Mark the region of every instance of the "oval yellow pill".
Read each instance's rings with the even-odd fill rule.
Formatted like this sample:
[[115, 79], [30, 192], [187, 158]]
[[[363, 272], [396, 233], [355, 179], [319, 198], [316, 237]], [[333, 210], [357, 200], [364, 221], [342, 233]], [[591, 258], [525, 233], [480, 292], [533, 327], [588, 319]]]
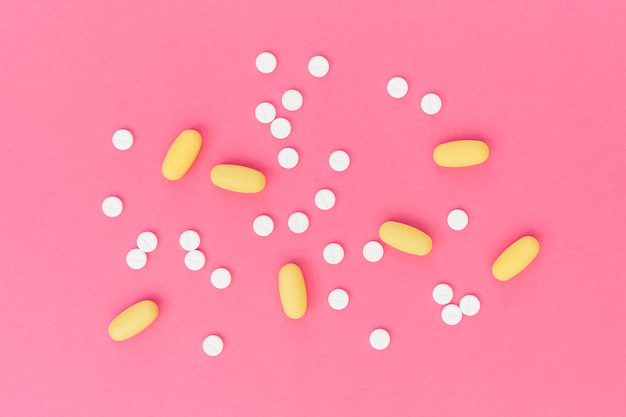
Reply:
[[387, 221], [380, 226], [379, 231], [379, 236], [382, 241], [398, 250], [411, 254], [422, 256], [428, 254], [432, 248], [432, 239], [425, 233], [418, 229], [400, 222], [391, 221]]
[[299, 319], [305, 314], [307, 307], [307, 293], [304, 278], [301, 270], [297, 264], [289, 263], [282, 267], [279, 272], [279, 293], [283, 309], [288, 318]]
[[539, 253], [540, 247], [539, 243], [536, 238], [529, 236], [524, 236], [516, 241], [504, 250], [501, 255], [497, 258], [492, 267], [492, 272], [495, 278], [502, 281], [506, 281], [514, 277], [527, 267]]
[[136, 335], [148, 327], [157, 317], [159, 312], [157, 304], [150, 300], [143, 300], [131, 306], [122, 312], [114, 319], [111, 322], [108, 329], [109, 334], [112, 339], [118, 341], [123, 341]]
[[263, 190], [266, 184], [266, 179], [263, 173], [254, 169], [239, 165], [225, 164], [214, 166], [210, 174], [211, 181], [216, 186], [230, 191], [242, 193], [257, 193]]
[[202, 138], [199, 132], [192, 130], [185, 130], [176, 138], [170, 147], [162, 163], [162, 173], [164, 177], [170, 180], [177, 180], [183, 177], [191, 167], [199, 152], [202, 144]]
[[444, 143], [437, 146], [433, 153], [433, 158], [437, 165], [444, 167], [466, 167], [480, 164], [486, 161], [489, 156], [489, 148], [484, 142], [476, 140], [459, 140]]

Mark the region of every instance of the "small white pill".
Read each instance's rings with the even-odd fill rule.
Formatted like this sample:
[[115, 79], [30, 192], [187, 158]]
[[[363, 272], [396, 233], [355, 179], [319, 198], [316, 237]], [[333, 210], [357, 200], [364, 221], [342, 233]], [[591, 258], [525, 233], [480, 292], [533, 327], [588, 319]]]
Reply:
[[269, 236], [273, 232], [274, 228], [274, 223], [271, 217], [267, 215], [261, 215], [254, 219], [253, 225], [253, 229], [255, 233], [259, 236], [264, 237]]
[[465, 296], [461, 298], [459, 305], [461, 311], [464, 315], [468, 316], [472, 316], [476, 315], [479, 311], [481, 306], [479, 299], [475, 296], [470, 294]]
[[112, 137], [112, 142], [115, 148], [119, 150], [127, 150], [131, 148], [133, 144], [134, 140], [133, 134], [129, 130], [125, 129], [120, 129], [115, 131]]
[[442, 310], [441, 317], [445, 324], [451, 325], [455, 325], [459, 323], [462, 318], [462, 314], [461, 310], [458, 305], [452, 304], [447, 304]]
[[385, 329], [379, 328], [371, 332], [369, 340], [372, 347], [377, 350], [383, 350], [389, 346], [390, 342], [390, 335]]
[[224, 289], [226, 288], [231, 284], [232, 276], [229, 270], [225, 268], [216, 268], [211, 274], [210, 280], [213, 286], [218, 289]]
[[460, 231], [467, 227], [468, 223], [468, 216], [466, 212], [460, 209], [454, 209], [448, 214], [447, 218], [447, 222], [450, 228], [456, 231]]
[[191, 250], [185, 255], [184, 262], [187, 268], [192, 271], [197, 271], [201, 270], [204, 266], [206, 261], [205, 255], [201, 251], [197, 250]]
[[349, 167], [350, 163], [350, 157], [345, 151], [341, 150], [337, 150], [332, 152], [329, 158], [329, 165], [334, 171], [341, 172], [345, 171]]
[[311, 75], [318, 78], [323, 77], [329, 72], [329, 62], [325, 57], [321, 56], [315, 56], [310, 59], [308, 65], [308, 69]]
[[363, 255], [366, 260], [370, 262], [377, 262], [381, 260], [384, 254], [384, 249], [381, 243], [377, 241], [370, 241], [365, 244], [363, 248]]
[[283, 118], [276, 118], [271, 122], [270, 127], [271, 134], [278, 139], [284, 139], [290, 135], [291, 131], [291, 124], [287, 119]]
[[146, 265], [147, 261], [147, 256], [144, 252], [137, 248], [134, 248], [129, 251], [126, 256], [126, 261], [128, 265], [131, 269], [137, 270], [142, 268]]
[[318, 208], [322, 210], [329, 210], [335, 206], [336, 200], [335, 194], [331, 190], [327, 189], [322, 189], [317, 192], [315, 196], [315, 203]]
[[323, 253], [323, 257], [325, 261], [329, 264], [334, 265], [338, 264], [343, 260], [345, 252], [343, 248], [340, 244], [336, 243], [330, 243], [324, 248]]
[[289, 111], [295, 111], [301, 108], [303, 101], [303, 97], [299, 90], [291, 89], [282, 94], [282, 104], [285, 109]]
[[444, 283], [439, 283], [441, 284], [436, 285], [432, 292], [432, 296], [435, 302], [441, 305], [445, 305], [451, 302], [453, 297], [453, 290], [449, 285]]
[[344, 290], [338, 288], [331, 291], [328, 297], [328, 302], [331, 307], [335, 310], [342, 310], [346, 308], [349, 303], [349, 297], [348, 293]]
[[292, 169], [298, 164], [299, 160], [299, 155], [297, 151], [293, 148], [288, 147], [282, 149], [278, 154], [278, 161], [280, 166], [286, 169]]
[[295, 212], [289, 216], [288, 221], [288, 226], [290, 230], [294, 233], [299, 234], [304, 233], [308, 229], [309, 225], [309, 220], [306, 214], [299, 212]]
[[268, 102], [259, 103], [255, 109], [255, 116], [257, 120], [261, 123], [266, 124], [271, 123], [276, 117], [276, 110], [275, 106]]
[[138, 237], [136, 242], [139, 249], [144, 252], [148, 253], [153, 251], [157, 248], [158, 244], [158, 239], [154, 232], [146, 231], [141, 233]]
[[257, 56], [256, 61], [256, 67], [261, 73], [268, 74], [272, 72], [276, 69], [277, 63], [277, 59], [272, 53], [268, 52], [262, 52]]
[[216, 335], [210, 335], [203, 340], [202, 347], [204, 352], [209, 356], [217, 356], [223, 351], [224, 345], [222, 338]]
[[422, 97], [421, 102], [421, 107], [423, 112], [429, 115], [433, 115], [437, 113], [441, 110], [442, 106], [442, 101], [440, 97], [436, 94], [432, 93], [428, 93]]
[[387, 90], [390, 96], [394, 98], [401, 98], [405, 96], [408, 92], [408, 83], [404, 78], [400, 77], [395, 77], [390, 79], [387, 85]]
[[199, 234], [193, 230], [187, 230], [180, 235], [179, 242], [180, 245], [184, 250], [189, 251], [197, 249], [200, 245], [201, 241]]
[[123, 204], [120, 198], [114, 196], [110, 196], [105, 198], [102, 204], [102, 210], [106, 216], [111, 217], [117, 217], [122, 213], [123, 209]]

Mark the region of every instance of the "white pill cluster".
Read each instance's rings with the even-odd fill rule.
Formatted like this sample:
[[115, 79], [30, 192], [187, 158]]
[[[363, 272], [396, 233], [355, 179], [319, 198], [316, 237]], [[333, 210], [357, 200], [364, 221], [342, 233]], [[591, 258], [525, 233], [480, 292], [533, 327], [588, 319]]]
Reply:
[[475, 295], [469, 294], [462, 297], [458, 305], [450, 303], [453, 300], [454, 294], [452, 287], [445, 283], [440, 283], [434, 287], [432, 294], [434, 301], [438, 304], [444, 306], [441, 312], [441, 317], [444, 323], [450, 325], [457, 325], [461, 320], [463, 316], [473, 316], [477, 314], [480, 309], [480, 301]]
[[158, 237], [152, 232], [146, 231], [139, 234], [136, 241], [137, 247], [132, 249], [127, 253], [126, 258], [127, 265], [132, 269], [138, 270], [143, 268], [147, 263], [148, 258], [146, 254], [152, 252], [158, 247]]
[[[399, 99], [405, 97], [408, 93], [409, 89], [409, 85], [405, 78], [399, 76], [395, 76], [388, 81], [387, 86], [387, 92], [392, 98]], [[442, 107], [442, 100], [436, 93], [427, 93], [422, 98], [420, 102], [420, 106], [423, 112], [428, 115], [433, 115], [438, 113]]]
[[198, 249], [200, 247], [201, 241], [200, 235], [195, 230], [186, 230], [180, 235], [179, 242], [180, 246], [187, 252], [184, 258], [185, 267], [192, 271], [199, 271], [204, 267], [206, 260], [204, 253]]

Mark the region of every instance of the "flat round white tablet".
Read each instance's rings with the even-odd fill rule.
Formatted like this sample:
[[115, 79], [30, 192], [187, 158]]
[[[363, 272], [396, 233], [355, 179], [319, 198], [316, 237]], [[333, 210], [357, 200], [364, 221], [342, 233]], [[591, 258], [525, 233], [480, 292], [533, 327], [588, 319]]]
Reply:
[[436, 94], [432, 93], [428, 93], [422, 97], [421, 102], [421, 107], [423, 112], [429, 115], [433, 115], [437, 113], [441, 110], [442, 106], [442, 101], [440, 97]]
[[461, 321], [462, 317], [462, 313], [458, 305], [452, 304], [447, 304], [442, 310], [441, 315], [442, 319], [446, 324], [451, 325], [456, 325]]
[[222, 338], [216, 335], [210, 335], [203, 340], [202, 347], [204, 352], [209, 356], [217, 356], [223, 351], [224, 345]]
[[369, 340], [372, 347], [377, 350], [383, 350], [389, 346], [390, 342], [390, 335], [385, 329], [379, 328], [371, 332]]
[[384, 254], [384, 249], [381, 243], [377, 241], [370, 241], [365, 244], [363, 248], [363, 255], [366, 260], [370, 262], [377, 262], [381, 260]]
[[105, 198], [102, 204], [102, 210], [105, 215], [109, 217], [117, 217], [122, 213], [123, 209], [123, 204], [120, 198], [114, 196], [110, 196]]
[[256, 67], [261, 73], [268, 74], [272, 72], [276, 69], [277, 63], [277, 59], [272, 53], [268, 52], [262, 52], [257, 56], [256, 61]]
[[444, 283], [440, 283], [434, 287], [432, 294], [433, 299], [436, 303], [441, 305], [445, 305], [451, 302], [453, 298], [453, 290], [449, 285]]
[[341, 172], [345, 171], [349, 167], [350, 163], [350, 157], [345, 151], [341, 150], [337, 150], [332, 152], [329, 158], [329, 165], [334, 171]]
[[447, 222], [450, 228], [456, 231], [464, 230], [468, 224], [468, 216], [466, 212], [460, 209], [454, 209], [448, 214], [447, 218]]
[[261, 123], [266, 124], [271, 123], [276, 117], [276, 110], [275, 106], [268, 102], [259, 103], [255, 109], [255, 116], [257, 120]]
[[299, 90], [291, 89], [282, 94], [282, 104], [285, 109], [289, 111], [295, 111], [301, 108], [303, 101], [303, 97]]
[[322, 189], [317, 192], [315, 196], [315, 203], [318, 208], [322, 210], [330, 210], [336, 204], [336, 199], [335, 195], [331, 190], [327, 189]]
[[147, 261], [147, 256], [144, 252], [137, 248], [134, 248], [129, 251], [126, 256], [126, 261], [128, 265], [131, 269], [137, 270], [142, 268], [146, 265]]
[[189, 251], [197, 249], [200, 245], [201, 241], [199, 234], [193, 230], [187, 230], [180, 235], [179, 242], [180, 245], [184, 250]]
[[129, 130], [125, 129], [120, 129], [115, 131], [112, 137], [112, 142], [115, 148], [119, 150], [127, 150], [131, 148], [133, 144], [134, 140], [133, 134]]
[[288, 147], [282, 149], [278, 154], [278, 161], [280, 166], [286, 169], [292, 169], [298, 164], [299, 160], [299, 155], [297, 151], [293, 148]]
[[344, 290], [338, 288], [331, 291], [328, 297], [328, 302], [331, 307], [335, 310], [342, 310], [346, 308], [349, 303], [349, 297], [348, 293]]
[[295, 212], [289, 216], [288, 221], [288, 226], [290, 230], [294, 233], [298, 234], [303, 233], [308, 229], [309, 225], [309, 220], [307, 215], [301, 212]]
[[273, 232], [274, 228], [274, 223], [271, 217], [267, 215], [261, 215], [254, 219], [253, 225], [253, 229], [255, 233], [259, 236], [264, 237], [269, 236]]
[[201, 251], [197, 250], [191, 250], [185, 255], [184, 262], [187, 268], [192, 271], [197, 271], [201, 270], [204, 266], [206, 261], [205, 255]]
[[291, 131], [291, 124], [287, 119], [283, 118], [276, 118], [271, 122], [270, 127], [270, 131], [273, 136], [278, 139], [284, 139], [290, 135]]
[[464, 315], [469, 316], [474, 316], [479, 312], [480, 308], [480, 302], [478, 298], [474, 295], [466, 295], [461, 298], [459, 305], [461, 311]]
[[311, 75], [318, 78], [323, 77], [329, 72], [329, 62], [325, 57], [321, 56], [315, 56], [310, 59], [308, 65], [308, 69]]
[[213, 286], [218, 289], [224, 289], [226, 288], [231, 284], [232, 276], [229, 270], [225, 268], [216, 268], [211, 274], [210, 280]]
[[329, 264], [334, 265], [339, 264], [343, 260], [344, 256], [344, 249], [340, 244], [336, 243], [331, 243], [326, 245], [323, 251], [323, 257], [325, 261]]
[[404, 78], [400, 77], [395, 77], [390, 79], [387, 85], [387, 90], [390, 96], [394, 98], [401, 98], [405, 96], [408, 92], [408, 83]]
[[157, 248], [158, 244], [158, 239], [154, 232], [146, 231], [141, 233], [138, 237], [136, 242], [139, 249], [144, 252], [148, 253], [153, 251]]

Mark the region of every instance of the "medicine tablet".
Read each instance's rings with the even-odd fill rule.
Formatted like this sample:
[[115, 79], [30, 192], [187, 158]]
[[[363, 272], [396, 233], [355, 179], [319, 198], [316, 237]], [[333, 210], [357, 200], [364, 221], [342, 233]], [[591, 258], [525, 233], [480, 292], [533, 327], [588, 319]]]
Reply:
[[204, 267], [206, 259], [204, 254], [198, 250], [191, 250], [185, 255], [184, 262], [187, 268], [192, 271], [199, 271]]
[[441, 317], [445, 324], [451, 325], [455, 325], [459, 323], [462, 318], [462, 314], [461, 310], [458, 305], [452, 304], [447, 304], [442, 310]]
[[315, 196], [315, 203], [318, 208], [322, 210], [330, 210], [336, 204], [336, 199], [335, 195], [331, 190], [327, 189], [322, 189], [317, 192]]
[[271, 123], [276, 117], [276, 110], [275, 106], [268, 102], [261, 102], [255, 109], [255, 116], [257, 120], [261, 123], [266, 124]]
[[421, 256], [427, 255], [432, 249], [432, 240], [429, 235], [418, 229], [409, 225], [403, 223], [392, 221], [387, 221], [380, 226], [379, 231], [379, 237], [383, 242], [400, 251], [414, 255]]
[[341, 172], [345, 171], [349, 167], [350, 163], [350, 157], [345, 151], [341, 150], [337, 150], [332, 152], [329, 158], [329, 165], [334, 171]]
[[257, 56], [256, 61], [256, 67], [261, 73], [268, 74], [272, 72], [276, 69], [277, 63], [277, 59], [272, 53], [268, 52], [262, 52]]
[[266, 182], [266, 177], [262, 172], [245, 166], [230, 164], [220, 164], [213, 167], [210, 173], [211, 182], [218, 187], [229, 191], [250, 194], [261, 192], [265, 188]]
[[363, 255], [366, 260], [370, 262], [377, 262], [381, 260], [384, 254], [384, 249], [381, 243], [377, 241], [370, 241], [365, 244], [363, 248]]
[[158, 244], [158, 239], [154, 232], [146, 231], [141, 233], [138, 237], [136, 242], [138, 249], [146, 253], [152, 252], [157, 248]]
[[182, 131], [171, 145], [162, 163], [162, 173], [165, 178], [169, 180], [177, 180], [183, 177], [190, 169], [198, 155], [202, 144], [202, 137], [198, 131], [190, 129]]
[[274, 223], [271, 217], [264, 215], [260, 215], [254, 220], [253, 225], [253, 229], [255, 233], [259, 236], [264, 237], [269, 236], [273, 232], [274, 228]]
[[180, 245], [184, 250], [189, 251], [197, 249], [200, 245], [201, 241], [200, 236], [196, 231], [192, 230], [186, 230], [180, 235], [179, 242]]
[[309, 225], [309, 220], [306, 214], [299, 212], [295, 212], [289, 216], [288, 221], [288, 226], [290, 230], [294, 233], [299, 234], [304, 233], [308, 229]]
[[447, 222], [449, 226], [452, 230], [458, 231], [462, 230], [466, 228], [468, 224], [468, 216], [466, 212], [460, 209], [454, 209], [448, 214], [447, 218]]
[[330, 243], [324, 248], [323, 253], [323, 257], [325, 261], [329, 264], [334, 265], [339, 264], [343, 260], [344, 256], [344, 249], [340, 244], [336, 243]]
[[147, 261], [147, 257], [146, 253], [137, 248], [134, 248], [129, 251], [126, 256], [126, 261], [128, 265], [131, 269], [137, 270], [141, 269], [146, 265]]
[[437, 113], [441, 110], [442, 106], [442, 101], [440, 97], [436, 94], [432, 93], [428, 93], [422, 97], [421, 102], [421, 108], [423, 112], [429, 115], [433, 115]]
[[433, 158], [436, 164], [443, 167], [451, 167], [455, 168], [472, 166], [484, 163], [489, 158], [489, 149], [486, 143], [476, 140], [458, 140], [440, 144], [433, 150]]
[[524, 236], [513, 243], [503, 251], [501, 255], [497, 258], [492, 267], [492, 272], [495, 278], [501, 281], [506, 281], [514, 277], [526, 268], [534, 259], [538, 255], [540, 248], [539, 242], [533, 236]]
[[335, 289], [330, 292], [328, 298], [328, 302], [331, 307], [335, 310], [342, 310], [346, 308], [349, 303], [349, 295], [345, 290], [341, 289]]
[[224, 345], [222, 338], [217, 335], [210, 335], [203, 340], [202, 347], [204, 352], [209, 356], [218, 356], [223, 351]]
[[299, 266], [293, 263], [285, 264], [280, 270], [278, 283], [279, 285], [279, 294], [284, 313], [291, 319], [299, 319], [304, 315], [307, 309], [307, 292], [303, 274]]
[[329, 62], [325, 57], [321, 56], [315, 56], [310, 59], [308, 65], [308, 69], [311, 75], [318, 78], [323, 77], [329, 72]]
[[451, 302], [453, 298], [453, 290], [449, 285], [444, 283], [439, 283], [441, 284], [436, 285], [432, 293], [433, 298], [436, 303], [441, 305], [445, 305]]
[[231, 284], [232, 276], [229, 270], [225, 268], [216, 268], [211, 274], [210, 280], [213, 286], [218, 289], [224, 289], [226, 288]]
[[122, 213], [123, 209], [123, 204], [120, 198], [114, 196], [110, 196], [105, 198], [102, 204], [102, 210], [105, 215], [109, 217], [117, 217]]
[[404, 78], [400, 77], [395, 77], [390, 79], [387, 85], [387, 90], [390, 96], [394, 98], [401, 98], [405, 96], [408, 92], [408, 83]]
[[390, 335], [385, 329], [379, 328], [371, 332], [369, 340], [372, 347], [377, 350], [384, 350], [389, 346], [390, 342]]
[[292, 169], [298, 164], [299, 160], [299, 155], [297, 151], [293, 148], [288, 147], [281, 150], [278, 155], [278, 161], [280, 166], [286, 169]]
[[472, 295], [465, 295], [460, 301], [459, 306], [462, 313], [467, 316], [474, 316], [479, 312], [480, 308], [480, 301], [476, 296]]
[[291, 131], [291, 124], [287, 119], [283, 118], [277, 118], [271, 122], [270, 127], [270, 131], [273, 136], [278, 139], [284, 139], [290, 135]]
[[130, 149], [133, 144], [134, 140], [132, 133], [126, 129], [120, 129], [115, 131], [112, 137], [112, 142], [115, 148], [119, 150], [126, 150]]
[[295, 111], [301, 108], [303, 101], [303, 97], [299, 90], [291, 89], [282, 94], [282, 104], [285, 109], [289, 111]]
[[111, 338], [116, 341], [122, 341], [131, 338], [144, 330], [158, 318], [159, 310], [157, 304], [150, 300], [143, 300], [127, 308], [113, 319], [109, 325], [108, 332]]

